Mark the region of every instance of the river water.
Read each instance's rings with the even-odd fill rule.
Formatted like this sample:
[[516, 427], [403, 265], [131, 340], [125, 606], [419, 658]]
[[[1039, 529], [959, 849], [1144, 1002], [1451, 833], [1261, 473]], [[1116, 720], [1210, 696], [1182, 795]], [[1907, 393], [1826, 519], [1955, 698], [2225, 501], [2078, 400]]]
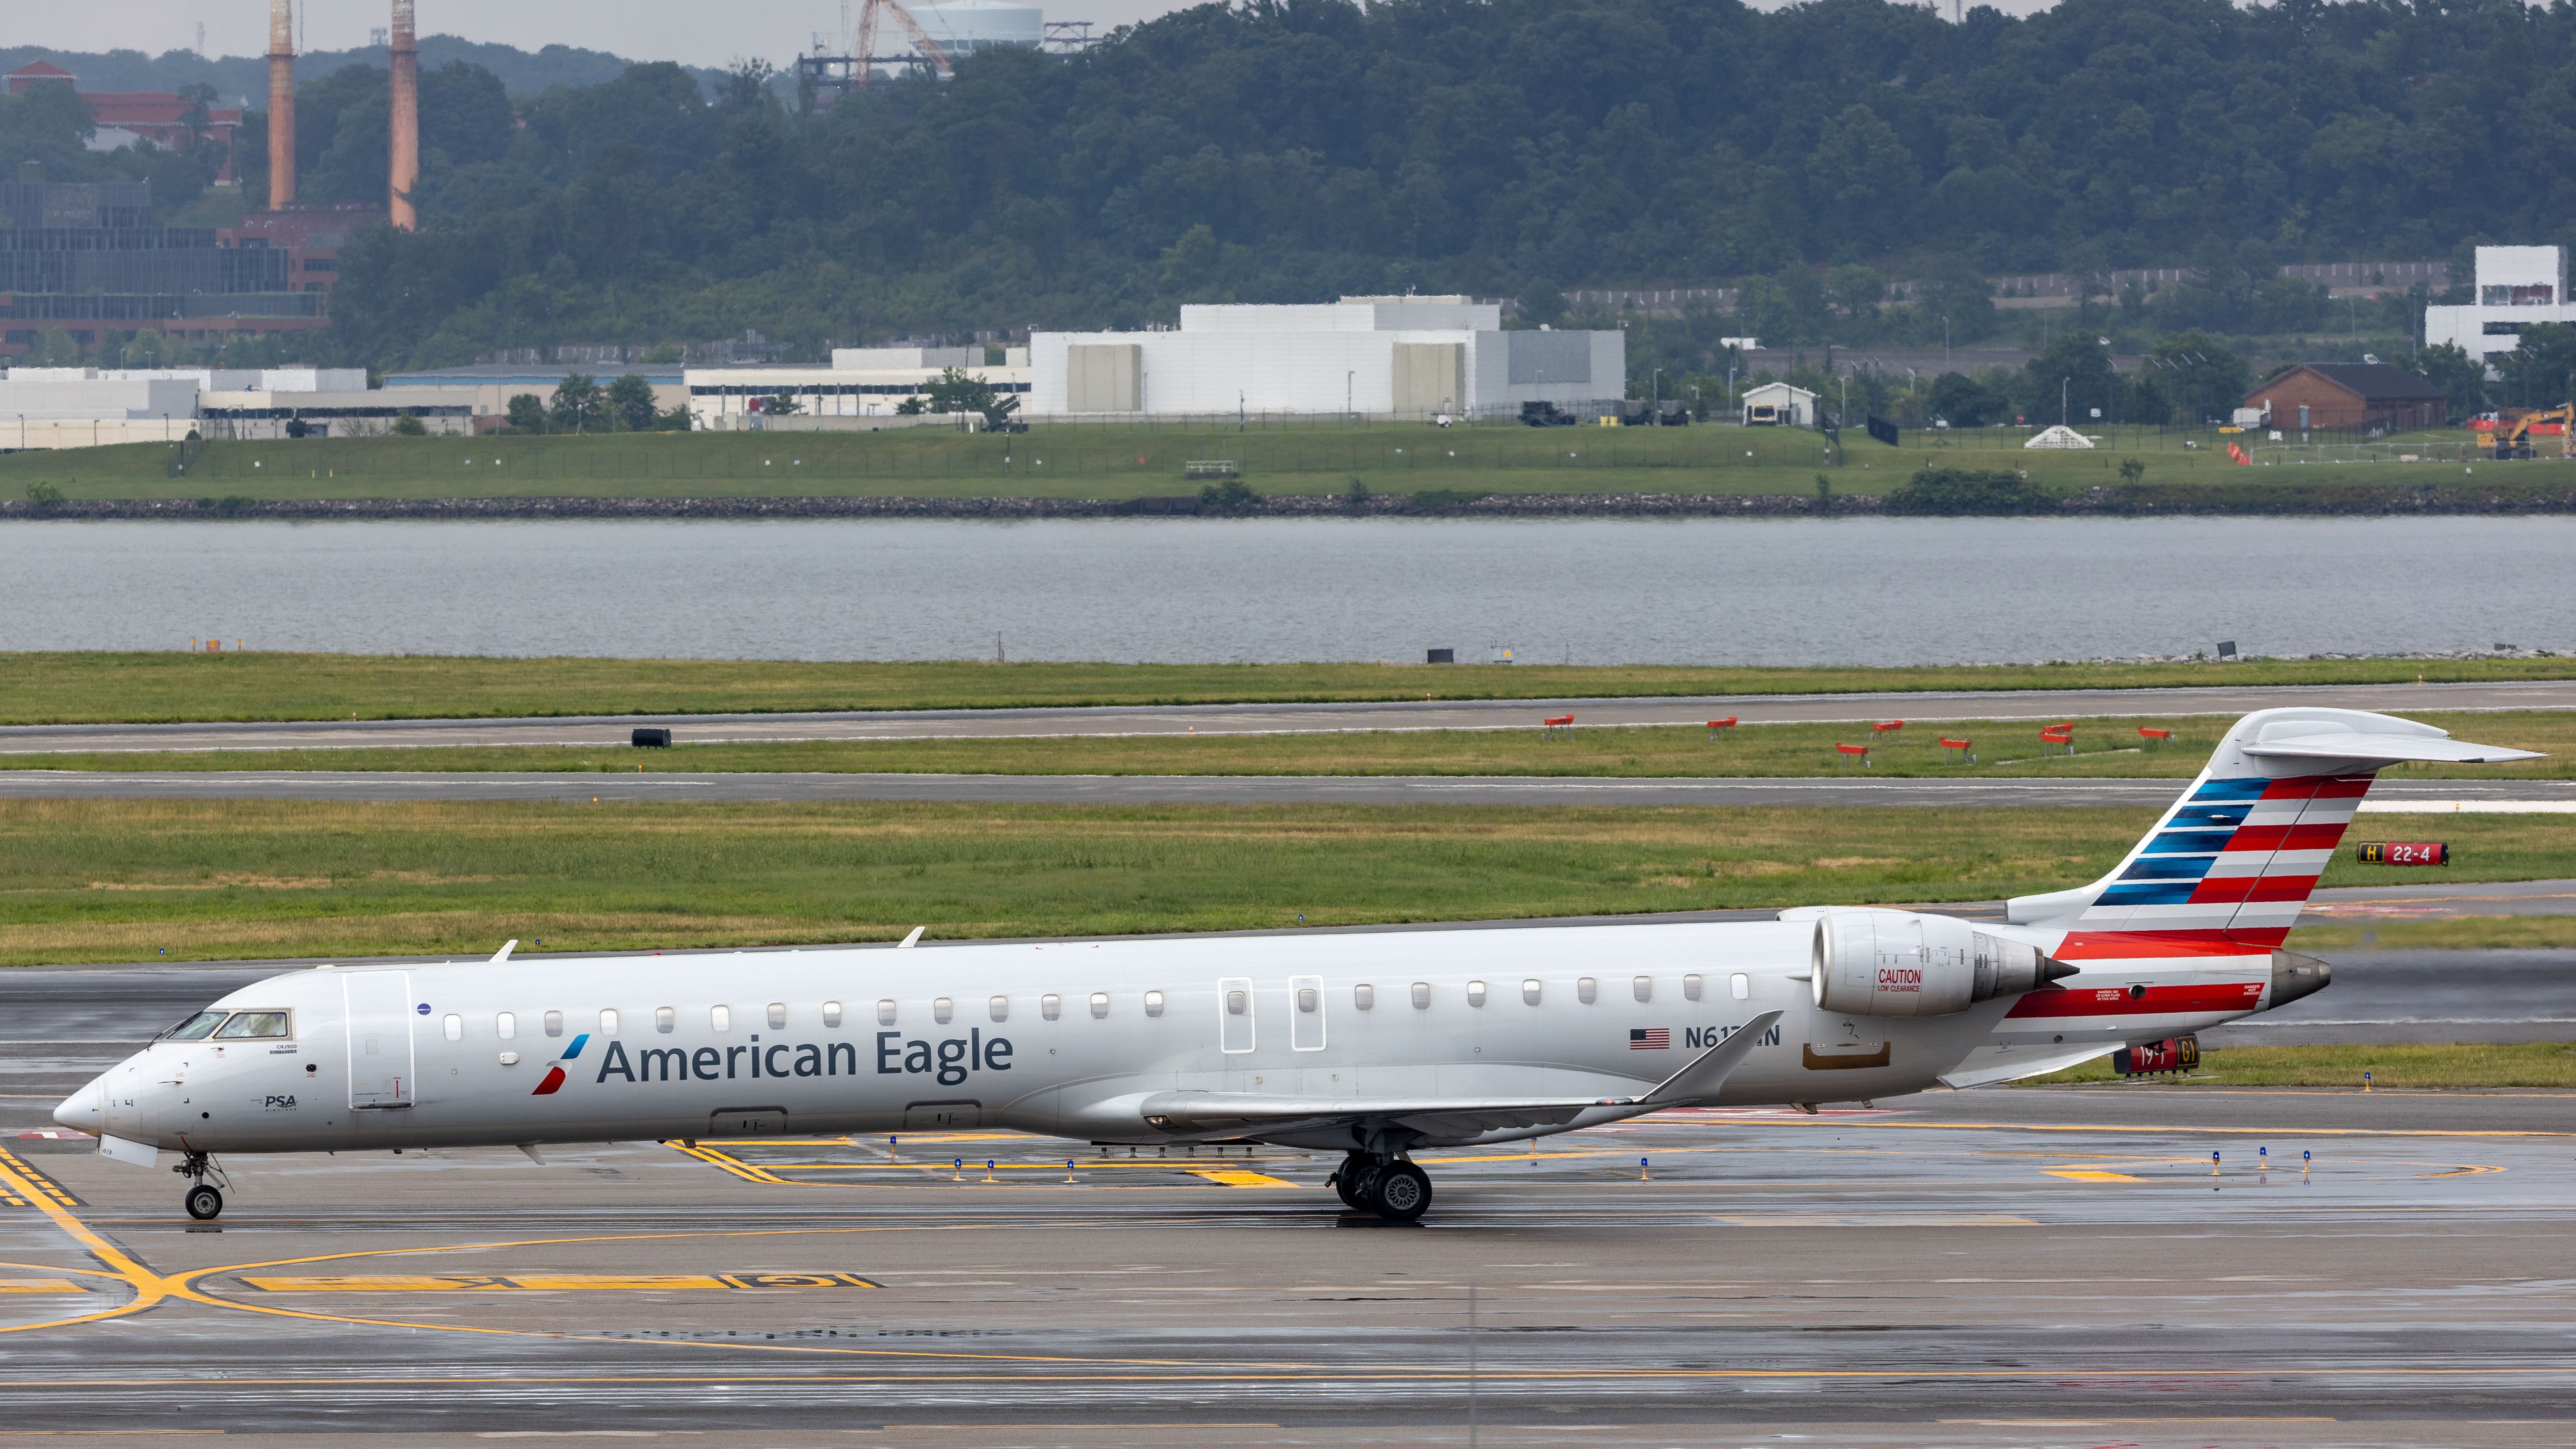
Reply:
[[24, 522], [0, 527], [0, 649], [170, 650], [210, 636], [256, 649], [401, 653], [854, 659], [991, 657], [998, 637], [1009, 658], [1128, 661], [1421, 660], [1426, 647], [1453, 647], [1462, 663], [1510, 646], [1521, 661], [1887, 665], [2187, 654], [2227, 639], [2251, 654], [2391, 653], [2513, 645], [2576, 651], [2576, 517], [2407, 519], [1335, 520], [404, 522]]

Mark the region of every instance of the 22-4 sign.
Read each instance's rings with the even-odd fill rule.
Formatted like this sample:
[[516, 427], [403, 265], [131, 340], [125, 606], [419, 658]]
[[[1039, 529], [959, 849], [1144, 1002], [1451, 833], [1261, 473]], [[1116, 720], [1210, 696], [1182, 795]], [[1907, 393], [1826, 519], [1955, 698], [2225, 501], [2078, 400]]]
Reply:
[[2357, 859], [2361, 863], [2407, 866], [2448, 866], [2448, 848], [2446, 843], [2362, 842], [2357, 845]]

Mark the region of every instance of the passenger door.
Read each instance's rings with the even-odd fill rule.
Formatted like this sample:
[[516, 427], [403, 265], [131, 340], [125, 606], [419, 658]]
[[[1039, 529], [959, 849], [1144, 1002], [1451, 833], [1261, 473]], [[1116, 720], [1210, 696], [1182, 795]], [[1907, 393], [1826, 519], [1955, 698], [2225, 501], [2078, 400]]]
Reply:
[[349, 1104], [352, 1109], [391, 1109], [412, 1107], [414, 1086], [413, 1005], [406, 971], [365, 971], [342, 975], [349, 1068]]

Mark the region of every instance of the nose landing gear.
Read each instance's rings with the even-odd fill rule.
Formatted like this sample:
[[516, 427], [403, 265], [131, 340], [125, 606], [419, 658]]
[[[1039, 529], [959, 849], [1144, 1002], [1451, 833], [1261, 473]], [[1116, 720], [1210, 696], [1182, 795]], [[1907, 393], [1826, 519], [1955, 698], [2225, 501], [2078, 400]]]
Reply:
[[1427, 1175], [1414, 1163], [1401, 1158], [1379, 1159], [1352, 1152], [1330, 1182], [1345, 1204], [1355, 1209], [1372, 1212], [1393, 1222], [1413, 1222], [1422, 1216], [1430, 1204], [1433, 1192]]
[[229, 1186], [229, 1180], [204, 1152], [189, 1152], [172, 1171], [189, 1179], [191, 1184], [183, 1198], [184, 1208], [192, 1219], [205, 1222], [216, 1218], [222, 1210], [223, 1198], [220, 1188]]

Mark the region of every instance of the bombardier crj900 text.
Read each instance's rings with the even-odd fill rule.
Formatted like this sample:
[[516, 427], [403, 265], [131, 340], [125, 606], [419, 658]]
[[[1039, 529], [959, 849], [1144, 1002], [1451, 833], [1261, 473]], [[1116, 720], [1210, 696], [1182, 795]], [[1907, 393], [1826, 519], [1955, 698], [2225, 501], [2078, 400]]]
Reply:
[[1124, 1146], [1250, 1140], [1347, 1154], [1332, 1183], [1349, 1204], [1402, 1220], [1421, 1215], [1432, 1193], [1414, 1150], [1534, 1138], [1684, 1106], [1816, 1103], [2011, 1080], [2268, 1009], [2327, 984], [2325, 964], [2278, 949], [2378, 768], [2400, 761], [2477, 762], [2532, 758], [2380, 714], [2289, 707], [2240, 719], [2185, 794], [2106, 877], [2080, 889], [2014, 899], [2001, 926], [1891, 909], [1802, 908], [1771, 922], [971, 944], [900, 954], [880, 948], [690, 957], [485, 962], [399, 969], [340, 964], [268, 978], [216, 1002], [64, 1101], [56, 1121], [98, 1136], [109, 1157], [149, 1164], [175, 1152], [195, 1217], [221, 1210], [214, 1154], [832, 1133], [995, 1127]]

